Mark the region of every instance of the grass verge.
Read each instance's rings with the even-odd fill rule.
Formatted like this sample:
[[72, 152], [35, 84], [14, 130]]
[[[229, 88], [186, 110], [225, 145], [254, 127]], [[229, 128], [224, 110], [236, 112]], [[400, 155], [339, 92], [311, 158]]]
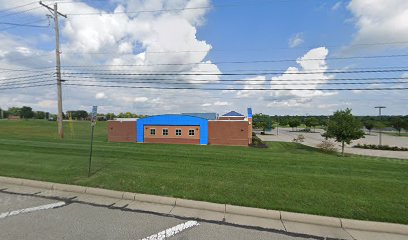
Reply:
[[382, 158], [355, 156], [339, 157], [332, 154], [326, 154], [312, 148], [298, 144], [278, 142], [268, 143], [269, 148], [263, 149], [240, 147], [120, 143], [108, 143], [106, 135], [107, 125], [98, 121], [95, 134], [92, 176], [87, 178], [90, 126], [89, 122], [81, 122], [65, 123], [66, 138], [60, 141], [56, 135], [56, 122], [34, 121], [0, 121], [0, 175], [88, 186], [143, 193], [246, 206], [375, 221], [382, 221], [408, 224], [408, 161]]

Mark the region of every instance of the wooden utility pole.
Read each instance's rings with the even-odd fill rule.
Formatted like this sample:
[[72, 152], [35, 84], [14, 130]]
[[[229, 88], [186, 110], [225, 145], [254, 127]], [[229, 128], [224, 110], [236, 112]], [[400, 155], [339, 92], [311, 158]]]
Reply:
[[55, 29], [55, 38], [56, 60], [56, 72], [57, 82], [58, 104], [58, 112], [57, 116], [58, 128], [58, 134], [62, 139], [64, 136], [62, 108], [62, 94], [61, 73], [61, 64], [60, 55], [61, 53], [59, 47], [60, 49], [59, 34], [59, 22], [58, 17], [59, 15], [65, 18], [67, 18], [67, 16], [59, 12], [58, 13], [58, 8], [57, 3], [54, 4], [54, 8], [52, 8], [44, 4], [40, 1], [40, 5], [44, 6], [45, 7], [52, 13], [54, 21]]

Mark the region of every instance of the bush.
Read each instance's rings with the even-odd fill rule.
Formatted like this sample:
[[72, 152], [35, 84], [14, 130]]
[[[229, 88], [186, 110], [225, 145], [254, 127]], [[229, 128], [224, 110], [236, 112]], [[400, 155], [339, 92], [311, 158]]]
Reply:
[[384, 145], [366, 144], [358, 144], [352, 147], [357, 148], [367, 149], [378, 150], [382, 150], [399, 151], [408, 151], [408, 148], [393, 146]]
[[318, 148], [322, 151], [325, 152], [329, 152], [334, 153], [332, 152], [337, 152], [337, 149], [334, 143], [328, 140], [324, 140], [324, 141], [321, 142], [323, 143], [318, 144], [317, 147]]
[[311, 132], [311, 129], [309, 128], [306, 128], [298, 131], [302, 132]]
[[263, 141], [257, 136], [256, 135], [255, 133], [252, 133], [252, 143], [250, 145], [251, 147], [260, 148], [268, 148], [267, 144]]
[[296, 137], [298, 138], [294, 138], [292, 141], [292, 142], [299, 143], [303, 143], [305, 139], [304, 135], [300, 134]]

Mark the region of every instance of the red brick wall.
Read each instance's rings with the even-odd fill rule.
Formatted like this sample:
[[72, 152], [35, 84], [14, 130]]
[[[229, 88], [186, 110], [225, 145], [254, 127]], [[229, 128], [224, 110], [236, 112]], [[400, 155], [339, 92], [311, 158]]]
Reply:
[[[200, 126], [145, 126], [144, 133], [144, 142], [149, 143], [164, 143], [185, 144], [200, 144]], [[181, 136], [177, 136], [175, 133], [177, 128], [182, 130]], [[196, 132], [194, 136], [189, 136], [189, 130], [192, 129]], [[150, 129], [156, 129], [156, 135], [150, 135]], [[168, 129], [168, 136], [162, 134], [162, 129]]]
[[249, 140], [248, 136], [249, 132], [249, 126], [248, 121], [220, 121], [214, 120], [216, 121], [209, 121], [209, 133], [208, 131], [209, 139], [209, 145], [222, 145], [243, 146], [248, 146]]
[[244, 120], [245, 118], [244, 116], [240, 117], [231, 117], [225, 116], [221, 116], [217, 119], [222, 120]]
[[175, 144], [200, 144], [200, 139], [196, 139], [180, 138], [145, 138], [144, 141], [146, 143], [158, 143]]
[[118, 121], [109, 121], [108, 124], [108, 141], [113, 142], [136, 142], [136, 121], [122, 121], [124, 122]]

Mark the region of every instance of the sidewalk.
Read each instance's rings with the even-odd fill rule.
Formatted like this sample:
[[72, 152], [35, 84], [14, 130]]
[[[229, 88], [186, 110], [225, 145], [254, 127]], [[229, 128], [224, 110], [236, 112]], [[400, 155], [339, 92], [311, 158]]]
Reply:
[[252, 208], [182, 199], [134, 193], [115, 191], [103, 189], [61, 184], [13, 178], [0, 177], [0, 190], [15, 193], [33, 194], [35, 196], [50, 197], [54, 197], [68, 200], [73, 198], [77, 201], [100, 205], [131, 209], [151, 213], [195, 219], [254, 228], [265, 229], [273, 229], [274, 231], [295, 234], [299, 234], [303, 236], [317, 236], [322, 238], [372, 240], [379, 239], [402, 240], [408, 240], [408, 225], [364, 221], [321, 216]]

